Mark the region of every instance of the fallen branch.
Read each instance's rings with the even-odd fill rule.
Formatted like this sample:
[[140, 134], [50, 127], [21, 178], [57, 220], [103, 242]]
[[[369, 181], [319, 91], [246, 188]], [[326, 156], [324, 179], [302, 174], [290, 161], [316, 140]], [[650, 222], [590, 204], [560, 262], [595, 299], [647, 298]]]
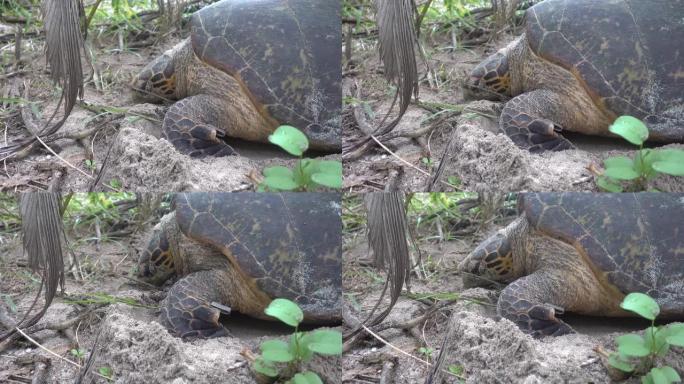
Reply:
[[[369, 333], [375, 338], [392, 349], [400, 353], [401, 354], [419, 362], [429, 367], [433, 366], [432, 364], [401, 349], [395, 346], [372, 331], [367, 327], [362, 325], [362, 327], [365, 331]], [[442, 369], [441, 371], [459, 379], [464, 380], [465, 378], [464, 376], [455, 374], [455, 373]]]
[[[70, 328], [108, 304], [99, 304], [90, 309], [85, 311], [73, 318], [62, 321], [54, 321], [36, 324], [27, 328], [23, 331], [18, 328], [15, 329], [28, 340], [33, 341], [28, 336], [29, 334], [33, 334], [40, 331], [47, 330], [58, 332], [64, 331]], [[11, 337], [10, 339], [0, 345], [0, 352], [2, 352], [11, 346], [16, 339]], [[16, 327], [15, 323], [12, 328]]]
[[[30, 337], [26, 334], [20, 329], [16, 328], [17, 332], [19, 332], [22, 336], [35, 345], [46, 352], [65, 362], [74, 366], [80, 369], [83, 367], [80, 364], [65, 358], [45, 347]], [[97, 372], [94, 372], [94, 374], [110, 382], [112, 381], [112, 379]]]
[[[30, 109], [23, 106], [20, 107], [21, 111], [21, 115], [25, 125], [29, 131], [33, 132], [37, 141], [29, 145], [29, 147], [38, 147], [38, 144], [42, 145], [45, 148], [54, 156], [67, 165], [73, 169], [79, 172], [88, 178], [92, 179], [93, 177], [84, 171], [70, 163], [70, 162], [60, 156], [42, 139], [38, 135], [40, 129], [35, 122], [34, 117]], [[27, 154], [31, 152], [26, 152]]]
[[18, 70], [13, 72], [12, 72], [2, 75], [0, 75], [0, 80], [6, 80], [13, 77], [26, 74], [29, 72], [25, 70]]

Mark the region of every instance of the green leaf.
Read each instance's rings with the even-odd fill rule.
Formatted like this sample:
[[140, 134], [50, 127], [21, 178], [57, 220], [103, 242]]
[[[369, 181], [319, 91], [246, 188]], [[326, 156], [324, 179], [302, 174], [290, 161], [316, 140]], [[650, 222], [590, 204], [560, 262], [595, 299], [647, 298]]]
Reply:
[[675, 176], [684, 176], [684, 151], [671, 149], [666, 150], [658, 150], [658, 159], [653, 163], [652, 168], [659, 172]]
[[638, 178], [639, 174], [631, 167], [607, 167], [604, 173], [605, 176], [615, 179], [620, 180], [632, 180]]
[[464, 370], [463, 366], [457, 365], [449, 365], [447, 369], [450, 373], [454, 374], [459, 376], [463, 374], [463, 370]]
[[611, 132], [622, 137], [634, 145], [640, 146], [648, 139], [648, 129], [642, 121], [632, 116], [619, 116], [609, 128]]
[[310, 371], [305, 371], [307, 372], [298, 373], [290, 380], [286, 383], [299, 384], [323, 384], [323, 382], [319, 376], [315, 373]]
[[289, 362], [294, 360], [294, 357], [290, 351], [287, 343], [283, 341], [279, 340], [269, 340], [261, 343], [261, 349], [263, 358], [267, 361], [276, 362]]
[[297, 304], [287, 299], [278, 298], [278, 299], [273, 300], [265, 310], [265, 313], [270, 316], [274, 317], [293, 327], [297, 327], [304, 317], [303, 313]]
[[608, 192], [617, 193], [622, 192], [623, 190], [622, 186], [611, 181], [607, 178], [602, 176], [597, 179], [597, 185], [602, 189]]
[[343, 171], [342, 164], [340, 161], [328, 160], [317, 160], [318, 166], [318, 172], [342, 175]]
[[342, 335], [339, 331], [331, 330], [316, 330], [309, 333], [307, 343], [310, 350], [319, 354], [326, 355], [342, 355]]
[[674, 345], [678, 347], [684, 347], [684, 333], [679, 333], [679, 334], [665, 337], [665, 341], [666, 341], [670, 344]]
[[639, 173], [634, 169], [634, 165], [633, 160], [627, 157], [623, 156], [618, 156], [616, 157], [611, 157], [606, 159], [604, 163], [606, 169], [604, 175], [611, 178], [621, 180], [631, 180], [635, 179], [639, 177]]
[[282, 190], [289, 191], [297, 189], [299, 186], [294, 180], [290, 178], [277, 177], [271, 176], [273, 177], [264, 177], [263, 184], [270, 188], [274, 190]]
[[[649, 149], [643, 149], [637, 153], [633, 161], [633, 167], [640, 175], [644, 175], [648, 179], [649, 179], [657, 175], [657, 173], [652, 167], [652, 163], [657, 160], [657, 152], [653, 150]], [[643, 155], [643, 161], [641, 160]]]
[[681, 377], [679, 375], [672, 367], [668, 366], [665, 366], [657, 368], [663, 375], [666, 378], [671, 382], [679, 382], [681, 381]]
[[641, 380], [642, 384], [654, 384], [653, 378], [650, 372], [645, 375], [641, 377]]
[[628, 362], [622, 359], [618, 353], [613, 353], [608, 357], [608, 362], [611, 366], [624, 372], [631, 372], [634, 370], [634, 366]]
[[305, 134], [298, 129], [294, 127], [286, 125], [282, 125], [275, 130], [268, 138], [270, 142], [279, 146], [289, 153], [295, 156], [301, 156], [308, 148], [309, 143]]
[[666, 336], [671, 336], [680, 334], [684, 334], [684, 323], [679, 322], [677, 323], [671, 323], [666, 325], [662, 327], [662, 331]]
[[452, 186], [457, 187], [460, 185], [460, 181], [458, 177], [454, 176], [448, 176], [447, 179], [447, 183], [451, 185]]
[[110, 180], [110, 185], [113, 189], [121, 189], [122, 185], [121, 181], [120, 181], [118, 179], [114, 179]]
[[113, 375], [113, 371], [112, 368], [108, 367], [101, 367], [98, 369], [98, 373], [99, 373], [103, 376], [107, 377], [107, 378], [111, 379]]
[[338, 161], [322, 160], [311, 160], [315, 162], [315, 169], [311, 175], [311, 180], [318, 184], [326, 187], [338, 189], [342, 187], [343, 176], [342, 175], [342, 163]]
[[630, 158], [625, 156], [617, 156], [613, 157], [609, 157], [605, 159], [604, 163], [606, 167], [631, 168], [633, 167], [633, 159]]
[[338, 189], [342, 187], [343, 180], [342, 175], [331, 174], [323, 173], [316, 173], [311, 176], [311, 180], [320, 185], [331, 188]]
[[624, 309], [634, 312], [649, 320], [654, 320], [659, 313], [660, 309], [657, 303], [649, 296], [645, 294], [636, 292], [628, 294], [620, 305]]
[[618, 351], [623, 355], [630, 356], [634, 356], [641, 357], [649, 355], [650, 350], [643, 337], [639, 335], [633, 334], [626, 334], [628, 335], [623, 335], [616, 338], [616, 341], [618, 345]]
[[278, 372], [276, 366], [272, 363], [265, 360], [261, 357], [258, 357], [253, 363], [253, 369], [259, 373], [269, 377], [274, 377], [278, 376]]
[[298, 358], [303, 361], [309, 361], [313, 356], [314, 352], [310, 350], [308, 346], [311, 340], [310, 336], [311, 332], [297, 332], [290, 337], [290, 346], [291, 350], [295, 353]]
[[310, 189], [316, 185], [312, 185], [311, 176], [318, 171], [318, 162], [315, 160], [306, 158], [298, 161], [295, 167], [295, 179], [298, 185], [307, 187], [307, 189]]
[[275, 190], [293, 190], [300, 187], [294, 179], [292, 170], [282, 166], [274, 166], [272, 167], [268, 167], [263, 170], [264, 177], [263, 183], [268, 187]]
[[273, 167], [268, 167], [264, 168], [263, 173], [263, 175], [267, 177], [272, 176], [287, 177], [292, 178], [293, 174], [292, 170], [286, 167], [282, 166], [271, 166]]
[[648, 374], [651, 378], [654, 384], [669, 384], [673, 382], [673, 381], [669, 379], [665, 372], [659, 367], [655, 367], [651, 369], [651, 370]]
[[644, 339], [647, 346], [651, 349], [653, 353], [656, 353], [662, 356], [666, 354], [669, 350], [669, 345], [666, 340], [666, 334], [662, 330], [657, 327], [648, 327], [644, 332]]

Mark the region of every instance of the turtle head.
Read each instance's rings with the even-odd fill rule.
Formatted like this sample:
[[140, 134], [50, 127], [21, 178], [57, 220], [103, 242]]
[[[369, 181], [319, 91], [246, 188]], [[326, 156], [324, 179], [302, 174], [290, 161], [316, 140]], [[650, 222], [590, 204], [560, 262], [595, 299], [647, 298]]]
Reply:
[[159, 102], [160, 100], [169, 99], [173, 100], [177, 99], [177, 77], [175, 71], [174, 57], [169, 51], [146, 66], [134, 79], [131, 85], [136, 99], [146, 102]]
[[507, 50], [503, 49], [488, 57], [471, 71], [468, 79], [465, 83], [464, 88], [466, 95], [471, 99], [501, 100], [501, 96], [511, 96], [511, 85]]
[[147, 246], [141, 255], [138, 262], [138, 278], [146, 282], [157, 285], [161, 285], [175, 274], [175, 261], [178, 257], [177, 253], [178, 251], [171, 239], [172, 224], [175, 224], [175, 217], [171, 217], [174, 223], [167, 223], [169, 214], [162, 219], [158, 226], [154, 229]]
[[488, 238], [475, 248], [458, 266], [458, 270], [463, 273], [463, 278], [464, 286], [469, 287], [490, 285], [494, 282], [508, 282], [517, 277], [514, 266], [513, 249], [511, 242], [511, 237], [506, 228], [498, 232], [494, 235]]

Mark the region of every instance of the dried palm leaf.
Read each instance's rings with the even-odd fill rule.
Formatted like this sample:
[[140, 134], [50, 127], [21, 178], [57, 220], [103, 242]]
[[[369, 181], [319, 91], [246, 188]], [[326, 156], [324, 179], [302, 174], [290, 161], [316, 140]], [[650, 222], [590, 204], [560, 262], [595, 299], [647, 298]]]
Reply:
[[[410, 263], [407, 239], [407, 222], [402, 192], [392, 192], [390, 193], [368, 193], [365, 198], [367, 210], [367, 223], [369, 244], [374, 253], [376, 266], [387, 269], [387, 278], [380, 298], [363, 323], [367, 326], [372, 326], [381, 323], [391, 311], [398, 299], [402, 290], [404, 282], [408, 282], [410, 271]], [[390, 292], [390, 303], [381, 313], [374, 315], [383, 301], [388, 288]], [[344, 336], [348, 338], [357, 333], [360, 329], [360, 325]]]
[[[54, 193], [42, 192], [22, 194], [20, 203], [22, 220], [23, 245], [28, 257], [28, 265], [34, 272], [39, 271], [42, 276], [41, 285], [35, 300], [21, 321], [11, 330], [0, 336], [0, 342], [15, 336], [16, 328], [25, 328], [36, 324], [46, 312], [52, 301], [59, 285], [64, 286], [64, 269], [62, 241], [64, 237], [64, 233], [60, 210], [60, 196]], [[28, 319], [42, 291], [43, 286], [45, 286], [44, 302], [43, 309]]]
[[414, 9], [412, 0], [376, 0], [378, 29], [379, 35], [380, 55], [385, 71], [385, 75], [388, 81], [397, 87], [395, 98], [399, 97], [399, 114], [389, 124], [383, 125], [389, 114], [383, 120], [380, 128], [376, 131], [376, 135], [381, 135], [391, 131], [398, 123], [408, 108], [412, 96], [418, 93], [418, 79], [416, 59], [414, 49], [416, 38], [414, 23]]
[[[36, 144], [36, 136], [43, 136], [52, 134], [58, 131], [70, 114], [79, 96], [83, 97], [83, 72], [80, 54], [83, 44], [83, 39], [80, 24], [81, 18], [84, 14], [82, 3], [78, 0], [42, 0], [42, 10], [44, 18], [46, 37], [46, 54], [47, 62], [51, 70], [52, 81], [62, 89], [60, 100], [58, 105], [50, 118], [39, 132], [31, 132], [34, 137], [17, 141], [6, 147], [0, 147], [0, 158], [4, 159], [27, 148]], [[50, 125], [63, 103], [64, 109], [64, 115], [55, 125]]]

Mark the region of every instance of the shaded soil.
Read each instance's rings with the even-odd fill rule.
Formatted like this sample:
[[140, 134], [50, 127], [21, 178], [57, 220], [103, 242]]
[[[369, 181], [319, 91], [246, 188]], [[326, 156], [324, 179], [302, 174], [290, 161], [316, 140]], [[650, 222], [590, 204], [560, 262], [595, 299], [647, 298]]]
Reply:
[[[139, 254], [146, 245], [152, 228], [147, 227], [142, 232], [96, 244], [90, 241], [72, 242], [86, 276], [84, 280], [75, 280], [72, 275], [67, 275], [66, 294], [57, 297], [40, 323], [61, 322], [75, 317], [86, 309], [84, 304], [72, 304], [66, 300], [86, 300], [85, 294], [101, 294], [111, 298], [131, 300], [135, 305], [119, 302], [100, 306], [65, 333], [48, 330], [40, 331], [32, 335], [35, 340], [61, 357], [82, 364], [92, 350], [96, 351], [92, 372], [98, 372], [102, 367], [111, 369], [114, 383], [256, 383], [257, 380], [250, 367], [249, 353], [258, 353], [260, 343], [268, 339], [279, 338], [285, 341], [293, 329], [275, 322], [259, 321], [237, 314], [221, 320], [231, 334], [227, 336], [208, 340], [184, 340], [171, 336], [157, 320], [159, 303], [171, 285], [155, 288], [135, 282], [136, 262]], [[19, 237], [0, 234], [0, 314], [5, 313], [15, 319], [24, 314], [30, 305], [38, 288], [40, 278], [26, 271]], [[37, 360], [48, 360], [47, 384], [74, 382], [79, 372], [78, 368], [23, 340], [0, 353], [0, 383], [33, 378]], [[303, 367], [319, 373], [326, 383], [340, 383], [340, 357], [316, 357]], [[83, 350], [83, 357], [79, 358], [72, 353], [73, 348]], [[107, 382], [91, 374], [96, 383]]]
[[[93, 81], [86, 83], [83, 100], [92, 108], [77, 105], [59, 132], [75, 134], [91, 131], [79, 140], [61, 139], [48, 144], [61, 159], [42, 147], [20, 160], [5, 162], [0, 172], [0, 190], [18, 191], [53, 188], [64, 190], [86, 191], [92, 187], [98, 174], [103, 174], [94, 190], [160, 191], [235, 191], [250, 190], [261, 181], [261, 169], [274, 164], [292, 166], [297, 160], [275, 146], [265, 143], [229, 142], [240, 156], [216, 158], [193, 159], [176, 151], [172, 145], [161, 137], [161, 123], [168, 105], [137, 104], [128, 85], [135, 76], [147, 63], [185, 38], [187, 31], [165, 37], [152, 45], [121, 51], [109, 48], [116, 42], [93, 48], [95, 66], [98, 70], [98, 88]], [[23, 72], [2, 82], [1, 97], [24, 97], [33, 103], [32, 109], [40, 112], [33, 122], [40, 127], [49, 119], [57, 105], [59, 93], [52, 85], [46, 72], [43, 54], [44, 40], [35, 39], [25, 44]], [[8, 145], [15, 139], [29, 137], [29, 133], [17, 105], [9, 105], [0, 116], [5, 126], [4, 135], [0, 137], [0, 146]], [[85, 74], [92, 73], [84, 60]], [[61, 108], [54, 121], [63, 115]], [[335, 154], [329, 159], [340, 159]]]
[[[562, 316], [579, 333], [565, 336], [536, 339], [522, 333], [511, 321], [496, 316], [497, 291], [480, 288], [464, 289], [461, 277], [457, 271], [456, 265], [484, 239], [506, 224], [498, 223], [485, 229], [470, 228], [467, 234], [457, 236], [447, 241], [437, 242], [432, 232], [432, 240], [419, 240], [428, 277], [419, 279], [412, 276], [409, 294], [406, 290], [383, 324], [395, 322], [402, 324], [422, 316], [434, 301], [423, 299], [428, 295], [441, 294], [440, 300], [455, 300], [409, 330], [390, 328], [377, 333], [393, 348], [373, 337], [366, 337], [345, 354], [343, 360], [343, 383], [377, 382], [383, 371], [383, 363], [392, 362], [388, 377], [396, 383], [424, 383], [431, 370], [427, 362], [434, 363], [444, 351], [442, 369], [454, 371], [456, 376], [442, 371], [433, 383], [603, 383], [614, 382], [596, 349], [611, 351], [616, 349], [614, 342], [616, 336], [645, 329], [649, 324], [638, 319], [596, 318], [580, 316]], [[347, 247], [344, 254], [345, 273], [343, 279], [346, 302], [352, 314], [363, 320], [378, 300], [385, 275], [358, 262], [368, 258], [370, 252], [363, 236], [345, 234]], [[684, 371], [684, 349], [674, 347], [660, 363], [670, 365], [680, 372]], [[624, 383], [640, 383], [639, 379], [631, 378]]]
[[[345, 187], [350, 191], [360, 192], [383, 190], [388, 186], [406, 191], [448, 190], [487, 191], [598, 191], [595, 173], [603, 171], [603, 160], [608, 157], [621, 155], [634, 157], [636, 150], [621, 139], [597, 137], [575, 134], [565, 135], [577, 146], [576, 150], [539, 154], [532, 154], [515, 146], [508, 137], [498, 132], [498, 117], [503, 104], [483, 101], [466, 101], [460, 87], [472, 67], [513, 39], [514, 35], [507, 34], [486, 46], [450, 51], [448, 41], [436, 39], [425, 45], [428, 66], [438, 75], [439, 84], [428, 80], [425, 64], [419, 60], [420, 93], [419, 102], [414, 99], [406, 114], [394, 131], [401, 136], [384, 143], [394, 154], [378, 147], [360, 158], [344, 163]], [[392, 103], [394, 93], [384, 80], [374, 40], [366, 39], [355, 44], [354, 61], [356, 68], [347, 72], [344, 81], [347, 94], [361, 100], [360, 107], [370, 129], [380, 125]], [[654, 180], [649, 187], [665, 191], [684, 191], [684, 181], [665, 175]], [[360, 139], [364, 135], [353, 118], [345, 127], [345, 142], [349, 143]], [[445, 162], [439, 181], [431, 188], [431, 182], [441, 162]], [[684, 149], [683, 144], [671, 144], [664, 147]]]

